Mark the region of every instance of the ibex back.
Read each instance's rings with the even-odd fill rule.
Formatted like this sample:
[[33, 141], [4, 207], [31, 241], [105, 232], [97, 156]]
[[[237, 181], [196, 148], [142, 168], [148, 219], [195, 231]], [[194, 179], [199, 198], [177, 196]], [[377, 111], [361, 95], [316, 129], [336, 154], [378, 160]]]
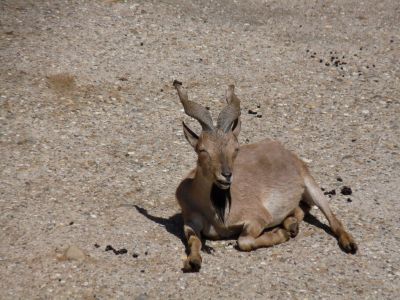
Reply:
[[183, 122], [184, 135], [198, 155], [197, 165], [180, 184], [175, 194], [181, 207], [184, 221], [184, 230], [190, 251], [183, 267], [184, 271], [199, 271], [202, 260], [200, 253], [202, 246], [202, 237], [213, 239], [238, 238], [239, 250], [248, 251], [263, 247], [267, 247], [284, 242], [298, 234], [298, 225], [313, 204], [317, 205], [329, 221], [332, 231], [338, 239], [340, 247], [346, 252], [354, 253], [358, 250], [355, 241], [332, 212], [326, 199], [302, 160], [275, 141], [267, 139], [250, 145], [239, 146], [238, 137], [240, 130], [240, 101], [234, 93], [234, 85], [229, 86], [226, 95], [227, 106], [219, 114], [216, 126], [214, 125], [209, 111], [197, 103], [190, 101], [180, 82], [174, 81], [180, 100], [184, 107], [186, 114], [198, 120], [202, 128], [201, 134], [197, 135]]

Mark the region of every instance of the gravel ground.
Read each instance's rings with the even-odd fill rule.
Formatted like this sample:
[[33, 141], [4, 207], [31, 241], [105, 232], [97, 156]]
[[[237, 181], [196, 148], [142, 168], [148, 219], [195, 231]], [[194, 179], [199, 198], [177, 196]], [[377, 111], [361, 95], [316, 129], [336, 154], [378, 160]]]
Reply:
[[[279, 1], [202, 1], [198, 0], [130, 1], [64, 1], [2, 0], [0, 7], [0, 299], [7, 299], [317, 299], [394, 299], [400, 297], [400, 258], [399, 254], [400, 134], [400, 4], [397, 0]], [[227, 84], [234, 83], [242, 104], [242, 144], [268, 137], [278, 139], [301, 156], [310, 166], [318, 182], [328, 191], [335, 189], [337, 195], [331, 195], [330, 205], [359, 243], [359, 253], [348, 256], [340, 250], [335, 239], [326, 232], [326, 221], [316, 208], [311, 212], [317, 218], [301, 224], [300, 233], [295, 239], [274, 247], [243, 254], [235, 249], [235, 241], [206, 242], [215, 251], [203, 253], [203, 267], [198, 274], [184, 274], [181, 270], [184, 253], [179, 210], [173, 194], [180, 180], [195, 163], [194, 153], [184, 139], [180, 122], [185, 117], [172, 85], [173, 79], [181, 80], [188, 88], [192, 99], [211, 108], [214, 117], [223, 106], [223, 95]], [[345, 197], [339, 192], [343, 186], [351, 187], [353, 194]], [[190, 125], [199, 130], [199, 125], [189, 119]], [[105, 251], [108, 244], [117, 251]]]

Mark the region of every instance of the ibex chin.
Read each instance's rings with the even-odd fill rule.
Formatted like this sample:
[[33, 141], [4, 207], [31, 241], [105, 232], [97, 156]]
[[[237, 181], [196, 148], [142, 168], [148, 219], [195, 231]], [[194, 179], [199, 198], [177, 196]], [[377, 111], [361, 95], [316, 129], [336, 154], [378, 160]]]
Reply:
[[346, 230], [330, 209], [328, 202], [310, 173], [305, 163], [294, 154], [283, 147], [279, 142], [268, 139], [252, 144], [239, 146], [238, 137], [240, 130], [240, 101], [234, 92], [234, 86], [230, 85], [226, 93], [227, 104], [218, 117], [215, 127], [209, 111], [197, 103], [190, 101], [180, 82], [173, 81], [186, 114], [200, 122], [202, 129], [201, 135], [197, 135], [183, 122], [183, 128], [186, 139], [191, 144], [198, 156], [197, 165], [180, 184], [175, 194], [182, 210], [184, 225], [184, 231], [188, 244], [188, 256], [184, 263], [183, 270], [188, 272], [200, 270], [202, 259], [200, 253], [202, 246], [202, 238], [215, 239], [237, 238], [238, 249], [248, 251], [263, 247], [267, 247], [282, 243], [297, 235], [299, 224], [303, 219], [305, 213], [315, 204], [323, 213], [329, 222], [332, 231], [337, 238], [340, 246], [345, 252], [354, 253], [358, 250], [353, 238]]

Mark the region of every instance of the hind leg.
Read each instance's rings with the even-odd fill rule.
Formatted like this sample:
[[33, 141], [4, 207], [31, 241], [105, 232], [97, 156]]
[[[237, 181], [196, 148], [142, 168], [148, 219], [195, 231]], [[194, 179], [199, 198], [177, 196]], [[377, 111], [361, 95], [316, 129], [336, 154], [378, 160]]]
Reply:
[[258, 224], [254, 223], [247, 223], [244, 227], [242, 232], [239, 237], [238, 242], [238, 246], [240, 250], [245, 251], [249, 251], [257, 249], [263, 247], [268, 247], [282, 243], [289, 239], [289, 233], [285, 230], [279, 227], [267, 232], [264, 232], [264, 227]]
[[331, 210], [328, 202], [321, 191], [313, 178], [310, 175], [305, 178], [306, 191], [305, 196], [308, 203], [315, 203], [318, 207], [323, 213], [327, 219], [334, 234], [338, 239], [339, 245], [345, 252], [353, 254], [357, 252], [358, 247], [354, 239], [344, 228], [342, 224], [336, 217]]
[[299, 231], [299, 225], [304, 218], [305, 213], [305, 209], [304, 208], [299, 206], [295, 210], [293, 214], [289, 216], [284, 220], [282, 224], [283, 228], [287, 230], [292, 238], [296, 237]]

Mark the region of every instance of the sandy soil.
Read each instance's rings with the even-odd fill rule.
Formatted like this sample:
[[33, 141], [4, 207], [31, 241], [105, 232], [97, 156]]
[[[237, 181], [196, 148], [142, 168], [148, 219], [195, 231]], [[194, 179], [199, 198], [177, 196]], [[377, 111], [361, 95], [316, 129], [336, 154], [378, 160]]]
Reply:
[[[336, 299], [394, 299], [400, 297], [399, 215], [400, 173], [400, 1], [345, 0], [333, 1], [202, 1], [198, 0], [130, 1], [44, 1], [2, 0], [0, 7], [0, 299], [7, 299]], [[359, 243], [359, 253], [349, 256], [340, 250], [335, 239], [326, 232], [326, 221], [318, 210], [311, 211], [318, 221], [302, 222], [299, 237], [276, 247], [243, 254], [234, 248], [235, 241], [206, 242], [215, 251], [203, 254], [203, 266], [199, 274], [184, 274], [181, 270], [184, 255], [179, 210], [174, 198], [174, 191], [180, 180], [195, 163], [194, 153], [184, 139], [180, 121], [185, 118], [171, 83], [178, 78], [189, 88], [192, 99], [210, 107], [215, 116], [222, 107], [226, 84], [235, 83], [242, 102], [243, 120], [241, 142], [248, 143], [267, 137], [278, 139], [308, 162], [319, 183], [328, 191], [335, 189], [336, 194], [330, 198], [330, 205]], [[342, 196], [340, 190], [344, 186], [352, 187], [352, 196]], [[126, 253], [105, 252], [107, 245]], [[75, 246], [69, 253], [71, 260], [62, 255], [69, 246]], [[188, 120], [192, 127], [200, 129], [194, 121]], [[248, 110], [257, 111], [258, 115], [248, 114]]]

